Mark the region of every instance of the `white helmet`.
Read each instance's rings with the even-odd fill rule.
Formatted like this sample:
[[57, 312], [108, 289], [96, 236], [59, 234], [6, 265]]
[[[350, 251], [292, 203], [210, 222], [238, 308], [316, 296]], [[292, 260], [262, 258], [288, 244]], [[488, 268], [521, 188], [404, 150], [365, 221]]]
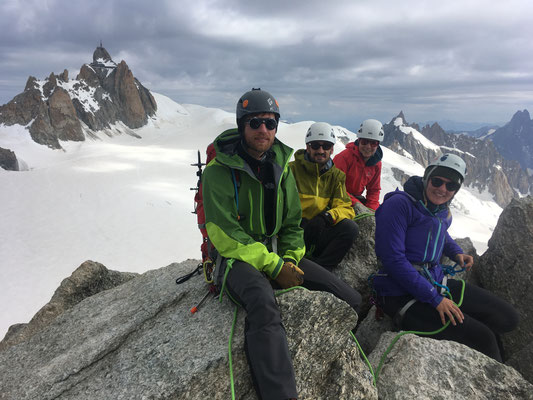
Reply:
[[446, 153], [441, 156], [429, 164], [424, 173], [424, 183], [427, 184], [429, 177], [436, 175], [440, 175], [460, 184], [463, 184], [466, 174], [466, 164], [464, 160], [457, 155], [450, 153]]
[[379, 142], [383, 141], [384, 137], [383, 125], [380, 121], [373, 119], [368, 119], [363, 121], [357, 134], [358, 138], [364, 138], [366, 139], [375, 140]]
[[309, 128], [306, 135], [305, 142], [307, 144], [313, 141], [325, 141], [334, 144], [336, 143], [336, 140], [333, 127], [327, 123], [323, 122], [314, 122]]

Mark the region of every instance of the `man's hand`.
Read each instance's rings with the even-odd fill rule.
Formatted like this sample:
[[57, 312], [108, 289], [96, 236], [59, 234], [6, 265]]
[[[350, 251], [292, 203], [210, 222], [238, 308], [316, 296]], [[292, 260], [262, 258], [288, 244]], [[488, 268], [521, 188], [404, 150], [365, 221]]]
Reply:
[[438, 310], [443, 326], [446, 322], [446, 317], [447, 315], [451, 322], [455, 327], [456, 323], [456, 319], [460, 323], [462, 323], [464, 319], [464, 315], [460, 309], [454, 302], [447, 298], [443, 296], [442, 300], [436, 308], [437, 312]]
[[299, 268], [291, 262], [285, 262], [282, 267], [280, 272], [275, 280], [283, 289], [287, 289], [292, 287], [301, 285], [303, 282], [303, 278], [304, 272]]
[[465, 254], [457, 254], [455, 258], [455, 260], [461, 267], [465, 267], [468, 270], [470, 270], [474, 263], [474, 260], [472, 256]]
[[323, 230], [327, 225], [333, 225], [333, 220], [329, 214], [324, 212], [317, 215], [310, 220], [306, 225], [304, 229], [304, 240], [307, 246], [308, 245], [316, 244]]

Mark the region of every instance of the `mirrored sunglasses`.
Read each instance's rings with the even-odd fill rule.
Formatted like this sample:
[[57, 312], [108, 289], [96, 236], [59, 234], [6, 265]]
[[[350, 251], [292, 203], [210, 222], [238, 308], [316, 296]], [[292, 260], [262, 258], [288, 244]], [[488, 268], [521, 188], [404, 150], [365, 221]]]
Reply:
[[257, 129], [263, 124], [265, 124], [265, 126], [268, 130], [272, 130], [276, 129], [278, 124], [276, 120], [272, 118], [259, 118], [255, 117], [246, 122], [249, 124], [252, 129]]
[[445, 182], [441, 179], [437, 177], [433, 177], [429, 179], [433, 187], [438, 188], [442, 186], [444, 184], [446, 185], [446, 189], [451, 192], [453, 191], [457, 191], [459, 189], [461, 185], [455, 182]]
[[333, 146], [333, 144], [329, 142], [320, 142], [314, 141], [309, 143], [310, 147], [314, 150], [318, 150], [321, 146], [323, 150], [330, 150]]
[[369, 145], [372, 147], [376, 147], [379, 145], [379, 141], [362, 138], [358, 140], [361, 145]]

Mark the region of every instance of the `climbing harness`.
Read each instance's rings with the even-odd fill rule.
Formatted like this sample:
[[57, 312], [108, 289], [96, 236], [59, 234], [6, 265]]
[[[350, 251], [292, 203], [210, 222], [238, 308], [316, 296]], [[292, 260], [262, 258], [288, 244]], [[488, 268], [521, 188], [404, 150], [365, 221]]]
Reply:
[[[382, 356], [375, 372], [373, 370], [358, 342], [352, 332], [352, 335], [357, 345], [367, 364], [374, 379], [372, 385], [377, 386], [379, 374], [388, 354], [401, 336], [408, 334], [413, 334], [421, 336], [432, 336], [442, 332], [449, 326], [451, 321], [449, 319], [443, 326], [436, 330], [428, 332], [418, 331], [403, 331], [397, 334], [386, 349]], [[426, 278], [426, 273], [430, 278], [430, 282], [442, 288], [440, 293], [446, 296], [453, 300], [450, 290], [446, 285], [447, 281], [447, 274], [453, 275], [466, 269], [462, 268], [457, 269], [457, 263], [453, 266], [445, 265], [441, 265], [442, 269], [446, 274], [443, 279], [443, 283], [439, 284], [434, 281], [426, 266], [422, 266], [421, 269], [424, 273], [423, 274]], [[396, 326], [400, 327], [403, 317], [409, 308], [418, 300], [412, 299], [403, 306], [396, 314], [393, 319]], [[458, 303], [454, 303], [457, 307], [461, 307], [464, 297], [464, 293], [466, 284], [464, 280], [459, 280], [462, 284], [460, 298]], [[375, 276], [385, 276], [388, 274], [371, 274], [368, 279], [370, 284], [372, 278]], [[373, 304], [378, 304], [375, 300]], [[447, 272], [451, 270], [451, 274]]]
[[[433, 278], [430, 272], [428, 267], [429, 263], [425, 263], [423, 264], [413, 264], [413, 266], [422, 276], [428, 280], [431, 284], [440, 289], [439, 293], [443, 296], [450, 292], [449, 288], [447, 285], [448, 275], [454, 276], [456, 273], [464, 271], [465, 267], [457, 269], [458, 263], [457, 263], [452, 266], [439, 264], [444, 273], [445, 274], [441, 283], [436, 282]], [[408, 302], [397, 312], [393, 318], [394, 325], [399, 329], [406, 313], [411, 306], [417, 302], [417, 300], [413, 298]], [[373, 274], [373, 276], [385, 276], [388, 274]]]

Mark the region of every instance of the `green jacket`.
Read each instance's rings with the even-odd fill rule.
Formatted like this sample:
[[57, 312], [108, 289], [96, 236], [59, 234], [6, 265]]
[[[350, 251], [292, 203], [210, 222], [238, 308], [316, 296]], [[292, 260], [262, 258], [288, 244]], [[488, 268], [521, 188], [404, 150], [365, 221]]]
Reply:
[[328, 211], [335, 223], [345, 219], [352, 219], [356, 216], [351, 204], [351, 200], [346, 190], [345, 183], [346, 177], [344, 173], [333, 165], [328, 171], [320, 175], [319, 170], [319, 164], [305, 160], [305, 149], [300, 149], [295, 154], [295, 160], [289, 164], [297, 183], [302, 209], [302, 218], [311, 219], [315, 216], [324, 211]]
[[[294, 178], [287, 165], [293, 150], [276, 139], [271, 149], [275, 156], [273, 160], [277, 205], [275, 212], [275, 226], [269, 238], [266, 231], [265, 216], [263, 208], [263, 186], [253, 173], [248, 165], [237, 153], [237, 146], [241, 138], [236, 129], [230, 129], [219, 135], [215, 140], [216, 158], [211, 161], [205, 169], [202, 176], [202, 191], [208, 236], [214, 246], [222, 257], [236, 259], [246, 262], [275, 279], [280, 271], [285, 259], [291, 259], [296, 265], [305, 254], [303, 231], [299, 226], [301, 219], [301, 207]], [[277, 254], [272, 251], [272, 236], [277, 236]], [[231, 176], [234, 171], [236, 179]]]

